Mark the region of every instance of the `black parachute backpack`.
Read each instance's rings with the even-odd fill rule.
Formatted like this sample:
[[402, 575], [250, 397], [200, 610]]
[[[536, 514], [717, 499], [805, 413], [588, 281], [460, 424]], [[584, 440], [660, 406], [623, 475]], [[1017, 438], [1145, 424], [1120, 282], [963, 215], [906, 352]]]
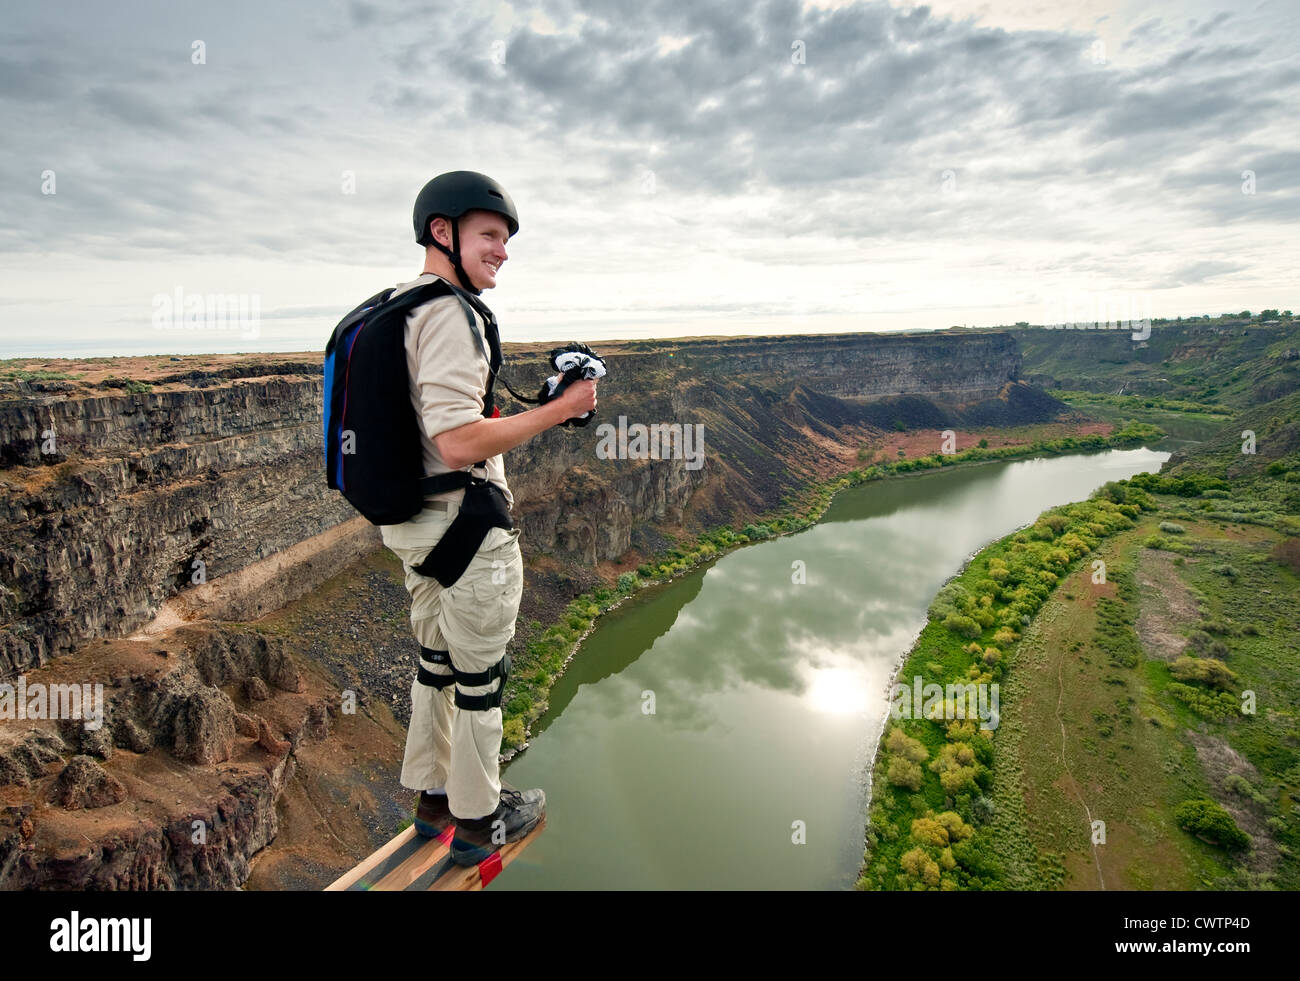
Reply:
[[[467, 294], [439, 278], [393, 296], [393, 287], [380, 292], [350, 312], [335, 328], [326, 348], [324, 363], [323, 427], [328, 487], [341, 491], [347, 500], [374, 525], [403, 523], [421, 510], [424, 495], [468, 486], [471, 476], [468, 470], [432, 476], [423, 475], [420, 422], [410, 396], [404, 333], [407, 313], [441, 295], [456, 295], [465, 313], [477, 348], [484, 346]], [[500, 415], [493, 403], [493, 387], [502, 359], [495, 319], [485, 305], [474, 303], [483, 313], [488, 326], [489, 379], [484, 401], [484, 418]]]

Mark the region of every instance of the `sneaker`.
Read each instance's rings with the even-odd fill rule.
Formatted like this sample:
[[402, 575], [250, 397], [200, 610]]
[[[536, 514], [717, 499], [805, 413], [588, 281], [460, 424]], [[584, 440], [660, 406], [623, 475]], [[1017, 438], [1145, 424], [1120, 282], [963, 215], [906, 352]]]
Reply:
[[420, 792], [414, 819], [414, 824], [417, 834], [424, 837], [432, 838], [440, 836], [454, 820], [448, 807], [448, 798], [446, 794], [431, 794]]
[[449, 853], [455, 863], [462, 866], [476, 865], [497, 851], [502, 844], [519, 840], [535, 828], [545, 813], [545, 794], [540, 788], [521, 791], [503, 785], [497, 810], [485, 817], [474, 819], [454, 818], [456, 828]]

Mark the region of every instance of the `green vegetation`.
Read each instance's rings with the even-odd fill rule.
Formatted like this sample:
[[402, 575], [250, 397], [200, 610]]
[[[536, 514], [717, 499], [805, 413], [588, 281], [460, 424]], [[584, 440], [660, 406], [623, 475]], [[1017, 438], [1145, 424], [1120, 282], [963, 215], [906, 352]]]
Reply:
[[42, 370], [18, 369], [10, 369], [8, 370], [0, 370], [0, 381], [28, 382], [39, 381], [54, 381], [77, 380], [84, 375]]
[[1141, 409], [1156, 409], [1171, 412], [1196, 413], [1229, 418], [1232, 412], [1222, 406], [1179, 399], [1168, 399], [1157, 396], [1147, 396], [1125, 395], [1085, 391], [1053, 389], [1047, 393], [1072, 405], [1105, 405], [1129, 412], [1137, 412]]
[[141, 381], [113, 376], [105, 379], [99, 384], [103, 388], [119, 388], [130, 394], [139, 394], [152, 392], [152, 385]]
[[1285, 317], [1280, 324], [1270, 325], [1235, 314], [1206, 321], [1194, 319], [1177, 322], [1153, 320], [1150, 337], [1135, 343], [1127, 330], [1056, 330], [1039, 327], [1007, 328], [1021, 346], [1024, 377], [1050, 385], [1057, 396], [1077, 405], [1090, 398], [1092, 405], [1138, 414], [1137, 410], [1192, 413], [1241, 409], [1300, 391], [1300, 322]]
[[[877, 759], [866, 862], [858, 888], [897, 889], [997, 889], [1010, 887], [1007, 871], [992, 840], [991, 823], [1000, 802], [987, 796], [994, 788], [995, 727], [978, 727], [972, 719], [904, 718], [894, 720]], [[1133, 527], [1136, 516], [1155, 505], [1142, 490], [1111, 482], [1089, 500], [1048, 511], [1030, 528], [1009, 536], [985, 549], [936, 595], [929, 612], [930, 617], [900, 673], [900, 679], [920, 677], [943, 686], [996, 683], [1005, 676], [1004, 653], [1014, 649], [1024, 625], [1029, 623], [1062, 577], [1106, 537]], [[934, 811], [951, 814], [970, 829], [959, 850], [931, 833], [923, 817]], [[1117, 649], [1116, 658], [1136, 664], [1137, 652]], [[1110, 619], [1122, 625], [1124, 615], [1117, 608]]]
[[[935, 719], [901, 719], [890, 724], [877, 759], [866, 854], [858, 888], [947, 889], [1051, 888], [1096, 882], [1094, 851], [1079, 828], [1084, 795], [1109, 812], [1123, 842], [1097, 849], [1109, 884], [1118, 878], [1132, 887], [1300, 888], [1300, 821], [1291, 803], [1300, 799], [1300, 680], [1293, 600], [1300, 592], [1300, 493], [1288, 476], [1300, 470], [1300, 393], [1242, 413], [1213, 438], [1158, 475], [1144, 475], [1102, 488], [1088, 503], [1046, 512], [1034, 525], [988, 547], [936, 595], [928, 622], [900, 672], [900, 680], [920, 676], [928, 682], [995, 681], [1003, 684], [1002, 718], [1015, 720], [993, 732]], [[1173, 569], [1200, 612], [1182, 627], [1187, 649], [1170, 661], [1153, 660], [1137, 636], [1138, 613], [1154, 598], [1135, 584], [1134, 567], [1142, 546], [1174, 552]], [[1073, 583], [1088, 575], [1083, 558], [1107, 553], [1105, 575], [1114, 592], [1095, 591], [1087, 608], [1054, 588], [1076, 566]], [[974, 829], [970, 838], [945, 850], [918, 817], [951, 810]], [[1019, 637], [1050, 598], [1052, 622], [1064, 616], [1091, 624], [1091, 636], [1044, 627], [1027, 657]], [[1170, 826], [1184, 828], [1197, 839], [1158, 856], [1124, 837], [1135, 834], [1149, 845], [1168, 838]], [[1041, 647], [1074, 636], [1069, 652]], [[1256, 436], [1255, 452], [1242, 452], [1245, 431]], [[1071, 665], [1071, 682], [1058, 677], [1057, 661]], [[1068, 684], [1074, 696], [1060, 704], [1055, 689]], [[1211, 761], [1241, 759], [1230, 774]], [[1055, 734], [1070, 732], [1068, 753]]]
[[1186, 801], [1175, 810], [1175, 817], [1180, 827], [1212, 843], [1235, 849], [1245, 848], [1251, 840], [1237, 827], [1232, 818], [1221, 806], [1208, 798]]

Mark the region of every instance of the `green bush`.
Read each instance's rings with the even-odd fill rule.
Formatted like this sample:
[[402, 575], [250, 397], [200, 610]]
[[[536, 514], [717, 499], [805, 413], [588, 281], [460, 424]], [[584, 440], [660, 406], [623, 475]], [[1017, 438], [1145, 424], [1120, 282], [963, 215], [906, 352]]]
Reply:
[[1198, 658], [1183, 656], [1176, 659], [1170, 667], [1170, 674], [1180, 681], [1191, 681], [1224, 691], [1231, 690], [1238, 680], [1236, 674], [1222, 662], [1214, 658]]
[[1199, 716], [1216, 721], [1222, 721], [1241, 714], [1238, 701], [1232, 694], [1225, 692], [1209, 692], [1203, 689], [1172, 682], [1167, 689], [1172, 697], [1186, 705]]
[[928, 751], [923, 743], [906, 735], [901, 728], [896, 726], [891, 728], [885, 742], [888, 752], [898, 757], [914, 762], [922, 762], [928, 758]]
[[1175, 809], [1174, 816], [1178, 826], [1204, 839], [1230, 849], [1242, 849], [1250, 845], [1250, 838], [1238, 828], [1230, 815], [1214, 801], [1202, 798], [1184, 802]]
[[518, 718], [508, 718], [503, 724], [502, 744], [508, 748], [516, 749], [523, 745], [525, 738], [525, 731], [522, 719]]
[[956, 613], [951, 613], [944, 618], [943, 625], [948, 630], [968, 638], [978, 638], [982, 632], [980, 626], [972, 617]]
[[1169, 534], [1185, 534], [1185, 526], [1169, 521], [1161, 521], [1158, 526], [1160, 531]]
[[920, 766], [916, 763], [900, 757], [896, 757], [890, 760], [887, 772], [887, 779], [891, 785], [902, 787], [914, 792], [919, 790], [922, 784], [923, 774]]

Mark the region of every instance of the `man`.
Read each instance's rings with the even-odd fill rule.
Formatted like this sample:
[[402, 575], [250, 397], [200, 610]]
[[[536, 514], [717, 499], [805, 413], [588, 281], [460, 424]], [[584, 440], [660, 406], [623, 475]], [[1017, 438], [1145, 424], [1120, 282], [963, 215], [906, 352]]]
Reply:
[[[450, 854], [459, 865], [474, 865], [506, 842], [521, 839], [539, 822], [546, 808], [543, 791], [502, 788], [498, 763], [503, 727], [500, 702], [508, 668], [504, 652], [514, 632], [522, 592], [523, 568], [517, 529], [491, 528], [465, 572], [449, 588], [414, 571], [456, 518], [464, 488], [426, 496], [423, 511], [402, 524], [381, 526], [384, 544], [403, 561], [412, 602], [411, 623], [421, 648], [420, 668], [412, 687], [412, 710], [401, 777], [402, 786], [421, 791], [414, 822], [420, 835], [437, 836], [453, 820], [456, 826]], [[464, 469], [486, 460], [486, 477], [500, 488], [512, 510], [514, 501], [506, 481], [502, 453], [596, 406], [596, 382], [577, 381], [555, 400], [505, 418], [484, 402], [489, 386], [489, 355], [499, 348], [495, 320], [480, 300], [470, 298], [480, 336], [471, 335], [461, 302], [449, 294], [415, 308], [407, 316], [404, 335], [411, 398], [421, 421], [424, 474], [431, 475]], [[476, 297], [495, 286], [508, 241], [519, 229], [514, 203], [499, 184], [482, 174], [460, 170], [433, 178], [418, 195], [413, 216], [417, 241], [427, 249], [420, 277], [397, 287], [394, 295], [438, 277]]]

